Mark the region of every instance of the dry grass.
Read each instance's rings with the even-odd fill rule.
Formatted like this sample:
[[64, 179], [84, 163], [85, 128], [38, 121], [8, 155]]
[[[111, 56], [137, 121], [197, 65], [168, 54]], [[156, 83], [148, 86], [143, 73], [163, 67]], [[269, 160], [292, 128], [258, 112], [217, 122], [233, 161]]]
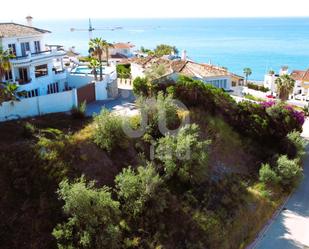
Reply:
[[250, 243], [252, 243], [259, 233], [270, 219], [271, 219], [275, 212], [283, 202], [287, 196], [276, 190], [271, 190], [273, 191], [266, 190], [264, 184], [258, 183], [248, 188], [249, 196], [248, 200], [249, 210], [248, 208], [241, 210], [239, 214], [237, 219], [238, 229], [233, 227], [236, 231], [240, 229], [247, 226], [247, 235], [243, 238], [243, 242], [238, 249], [246, 248]]

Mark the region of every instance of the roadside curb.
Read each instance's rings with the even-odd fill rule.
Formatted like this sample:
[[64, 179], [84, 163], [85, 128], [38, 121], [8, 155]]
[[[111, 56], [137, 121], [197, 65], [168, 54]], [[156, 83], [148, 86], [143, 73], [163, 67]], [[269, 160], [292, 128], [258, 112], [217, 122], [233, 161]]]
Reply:
[[295, 188], [288, 196], [281, 206], [278, 208], [272, 216], [266, 223], [263, 228], [258, 234], [256, 238], [250, 245], [245, 248], [247, 249], [256, 249], [256, 248], [261, 241], [265, 236], [270, 227], [273, 223], [278, 217], [281, 213], [288, 202], [295, 191]]

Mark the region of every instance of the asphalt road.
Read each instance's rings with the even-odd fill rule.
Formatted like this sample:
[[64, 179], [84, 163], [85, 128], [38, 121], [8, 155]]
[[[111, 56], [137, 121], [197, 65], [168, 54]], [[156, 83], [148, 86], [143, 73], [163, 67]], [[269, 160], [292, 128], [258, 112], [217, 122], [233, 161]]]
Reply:
[[309, 154], [309, 146], [307, 146], [307, 155], [304, 164], [304, 177], [301, 183], [297, 189], [292, 195], [279, 215], [275, 219], [268, 229], [263, 237], [262, 237], [254, 248], [259, 249], [309, 249]]

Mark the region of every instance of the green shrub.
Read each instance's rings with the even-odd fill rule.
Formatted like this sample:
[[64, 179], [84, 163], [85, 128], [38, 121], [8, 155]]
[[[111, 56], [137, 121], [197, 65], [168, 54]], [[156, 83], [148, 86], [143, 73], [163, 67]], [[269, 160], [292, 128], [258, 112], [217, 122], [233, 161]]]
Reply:
[[264, 92], [268, 92], [269, 90], [269, 89], [261, 85], [257, 85], [252, 83], [248, 83], [247, 86], [250, 90], [251, 89]]
[[283, 155], [278, 158], [277, 163], [277, 172], [280, 179], [281, 184], [286, 187], [294, 187], [298, 182], [302, 175], [302, 169], [299, 165], [299, 161], [297, 159], [291, 160], [285, 155]]
[[178, 49], [174, 46], [169, 45], [165, 44], [160, 44], [159, 46], [158, 44], [154, 50], [155, 55], [159, 56], [168, 55], [172, 54], [174, 52], [176, 54], [178, 53]]
[[33, 138], [35, 134], [36, 130], [36, 127], [32, 124], [28, 122], [26, 122], [22, 124], [22, 130], [21, 135], [25, 138]]
[[86, 109], [87, 105], [86, 101], [84, 101], [76, 107], [75, 105], [72, 109], [71, 112], [72, 117], [76, 119], [84, 119], [86, 116]]
[[287, 136], [288, 140], [294, 145], [296, 149], [296, 153], [297, 157], [301, 159], [305, 154], [305, 147], [307, 146], [308, 142], [304, 139], [301, 136], [300, 132], [296, 131], [291, 131]]
[[104, 187], [98, 189], [94, 187], [94, 182], [87, 183], [84, 178], [79, 178], [74, 183], [70, 183], [66, 180], [62, 181], [59, 186], [58, 194], [60, 199], [64, 201], [63, 211], [68, 218], [66, 222], [57, 225], [52, 234], [57, 239], [58, 248], [108, 248], [112, 249], [119, 248], [121, 232], [119, 227], [120, 217], [119, 203], [113, 200], [111, 194], [110, 189], [104, 186]]
[[116, 66], [116, 70], [117, 72], [118, 78], [130, 78], [131, 76], [131, 71], [130, 64], [127, 65], [119, 64]]
[[121, 117], [111, 113], [107, 109], [103, 109], [99, 115], [94, 118], [95, 127], [94, 132], [94, 136], [93, 138], [95, 143], [101, 148], [110, 152], [118, 146], [122, 148], [126, 148], [128, 143], [128, 138], [125, 134], [123, 130], [122, 125], [123, 120]]
[[138, 166], [136, 173], [131, 167], [123, 169], [123, 171], [118, 175], [117, 175], [115, 180], [117, 192], [118, 195], [123, 202], [123, 208], [128, 216], [134, 218], [142, 213], [146, 207], [147, 202], [152, 199], [158, 203], [158, 207], [155, 209], [161, 209], [165, 208], [165, 204], [161, 201], [157, 200], [161, 185], [163, 184], [163, 182], [152, 164], [148, 164], [146, 167]]
[[161, 123], [162, 126], [165, 125], [165, 127], [172, 130], [177, 128], [180, 124], [180, 120], [177, 112], [178, 108], [175, 103], [171, 95], [164, 96], [163, 92], [159, 92], [156, 99], [154, 98], [147, 98], [141, 97], [137, 100], [137, 104], [140, 108], [143, 114], [147, 115], [147, 119], [148, 123], [146, 128], [146, 132], [152, 137], [157, 138], [163, 135], [159, 129], [159, 122], [163, 122], [165, 116], [165, 124]]
[[267, 184], [271, 185], [275, 185], [275, 184], [279, 183], [280, 179], [274, 170], [272, 169], [271, 168], [269, 164], [262, 164], [262, 165], [259, 172], [259, 180], [264, 183]]
[[182, 182], [193, 183], [200, 183], [206, 180], [208, 175], [208, 153], [207, 149], [210, 143], [210, 141], [199, 140], [199, 127], [195, 124], [183, 126], [176, 136], [168, 135], [159, 139], [155, 154], [156, 158], [162, 162], [164, 166], [164, 174], [166, 179], [176, 178]]
[[253, 94], [246, 94], [245, 93], [244, 98], [251, 100], [260, 102], [263, 101], [265, 100], [262, 98], [257, 97], [252, 95]]
[[140, 95], [144, 96], [148, 96], [149, 91], [148, 80], [145, 78], [138, 77], [134, 79], [133, 84], [133, 92], [136, 96], [140, 96]]

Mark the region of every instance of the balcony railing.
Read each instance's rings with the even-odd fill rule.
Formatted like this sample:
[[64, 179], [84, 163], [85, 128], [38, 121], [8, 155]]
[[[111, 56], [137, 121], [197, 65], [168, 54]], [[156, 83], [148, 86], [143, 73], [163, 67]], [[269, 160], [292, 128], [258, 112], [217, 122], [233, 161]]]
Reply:
[[48, 50], [32, 53], [30, 53], [26, 55], [19, 56], [15, 56], [15, 57], [11, 59], [14, 60], [22, 60], [27, 59], [33, 57], [35, 58], [43, 55], [50, 55], [54, 53], [61, 52], [66, 52], [62, 49], [58, 49], [56, 50]]

